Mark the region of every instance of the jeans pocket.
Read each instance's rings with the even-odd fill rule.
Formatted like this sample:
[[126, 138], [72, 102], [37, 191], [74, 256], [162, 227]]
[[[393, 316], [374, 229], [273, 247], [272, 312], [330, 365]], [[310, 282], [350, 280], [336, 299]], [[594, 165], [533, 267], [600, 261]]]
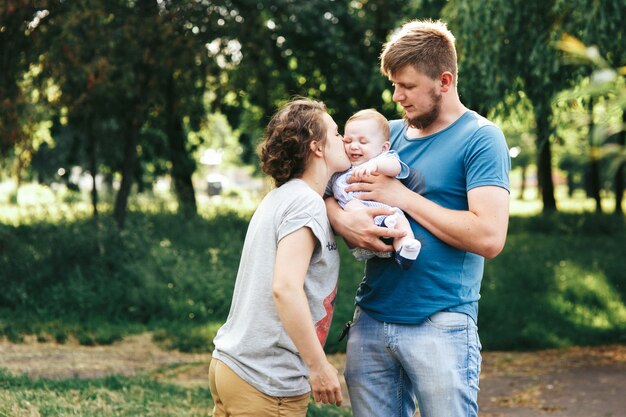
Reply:
[[451, 312], [439, 312], [430, 316], [425, 322], [436, 328], [443, 330], [464, 330], [468, 328], [468, 324], [469, 316], [463, 313]]

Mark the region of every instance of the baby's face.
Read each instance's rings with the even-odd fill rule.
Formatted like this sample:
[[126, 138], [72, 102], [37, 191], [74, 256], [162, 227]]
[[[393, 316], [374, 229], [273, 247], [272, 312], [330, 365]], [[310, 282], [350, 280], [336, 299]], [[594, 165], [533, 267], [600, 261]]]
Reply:
[[344, 136], [344, 147], [353, 167], [368, 161], [377, 156], [387, 149], [385, 144], [388, 143], [376, 121], [366, 119], [350, 121], [345, 127]]

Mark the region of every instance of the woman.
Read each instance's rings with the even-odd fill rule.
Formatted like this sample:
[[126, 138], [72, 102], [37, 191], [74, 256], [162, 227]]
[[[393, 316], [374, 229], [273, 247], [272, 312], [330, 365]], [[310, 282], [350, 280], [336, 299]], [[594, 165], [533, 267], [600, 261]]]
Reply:
[[273, 116], [266, 130], [266, 138], [261, 150], [261, 161], [264, 172], [273, 178], [277, 187], [264, 198], [251, 219], [244, 244], [228, 319], [218, 332], [214, 341], [215, 348], [210, 367], [210, 387], [215, 403], [214, 416], [305, 416], [311, 390], [315, 401], [340, 405], [342, 400], [337, 371], [327, 360], [323, 350], [332, 317], [339, 265], [339, 256], [322, 197], [332, 174], [348, 169], [350, 165], [336, 124], [320, 102], [300, 99], [288, 103]]

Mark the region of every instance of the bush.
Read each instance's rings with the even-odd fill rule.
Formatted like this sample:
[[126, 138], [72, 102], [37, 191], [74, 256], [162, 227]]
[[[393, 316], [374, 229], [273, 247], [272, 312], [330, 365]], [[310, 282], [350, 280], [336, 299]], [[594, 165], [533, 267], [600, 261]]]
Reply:
[[[35, 222], [21, 226], [0, 225], [0, 334], [18, 342], [25, 333], [38, 335], [41, 339], [63, 341], [70, 335], [86, 344], [110, 343], [130, 332], [152, 329], [163, 345], [189, 351], [211, 350], [213, 335], [228, 313], [242, 246], [250, 214], [231, 210], [215, 209], [205, 216], [189, 220], [171, 214], [130, 211], [125, 231], [120, 232], [112, 221], [102, 218], [97, 226], [89, 219], [75, 219], [56, 222]], [[486, 263], [479, 317], [480, 333], [485, 349], [522, 349], [615, 342], [624, 342], [626, 331], [626, 279], [621, 258], [626, 242], [624, 219], [612, 216], [557, 214], [525, 218], [512, 218], [506, 247], [500, 256]], [[355, 260], [339, 238], [341, 261], [340, 279], [334, 317], [326, 347], [327, 352], [345, 351], [345, 342], [336, 342], [341, 330], [353, 313], [355, 292], [363, 276], [364, 264]]]
[[512, 218], [505, 250], [495, 260], [487, 261], [481, 293], [479, 324], [483, 345], [489, 349], [530, 349], [621, 342], [626, 342], [626, 278], [622, 266], [621, 253], [626, 245], [624, 219], [613, 216], [554, 214], [529, 218]]

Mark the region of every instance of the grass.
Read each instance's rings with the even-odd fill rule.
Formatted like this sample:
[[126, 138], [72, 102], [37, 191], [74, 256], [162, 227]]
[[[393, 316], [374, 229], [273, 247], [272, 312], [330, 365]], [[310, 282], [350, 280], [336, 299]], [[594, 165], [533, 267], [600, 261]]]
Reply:
[[[136, 416], [147, 417], [180, 417], [207, 416], [212, 409], [213, 403], [209, 389], [205, 387], [190, 388], [155, 380], [146, 376], [128, 377], [114, 376], [96, 379], [66, 379], [62, 380], [42, 379], [32, 379], [26, 376], [15, 376], [0, 368], [0, 417], [25, 417], [40, 416], [69, 417], [73, 416], [112, 417]], [[310, 403], [307, 417], [327, 417], [352, 416], [349, 409]]]
[[0, 416], [14, 417], [47, 416], [133, 416], [169, 417], [174, 416], [205, 416], [212, 406], [210, 392], [205, 388], [183, 388], [173, 384], [159, 382], [143, 377], [124, 378], [115, 376], [99, 379], [86, 380], [76, 379], [57, 380], [41, 379], [33, 380], [25, 376], [14, 376], [0, 369]]
[[626, 277], [623, 270], [623, 249], [626, 245], [624, 220], [608, 216], [559, 214], [561, 215], [511, 219], [512, 232], [508, 237], [506, 247], [501, 255], [486, 264], [480, 305], [479, 326], [484, 344], [488, 349], [530, 349], [611, 343], [626, 343]]

